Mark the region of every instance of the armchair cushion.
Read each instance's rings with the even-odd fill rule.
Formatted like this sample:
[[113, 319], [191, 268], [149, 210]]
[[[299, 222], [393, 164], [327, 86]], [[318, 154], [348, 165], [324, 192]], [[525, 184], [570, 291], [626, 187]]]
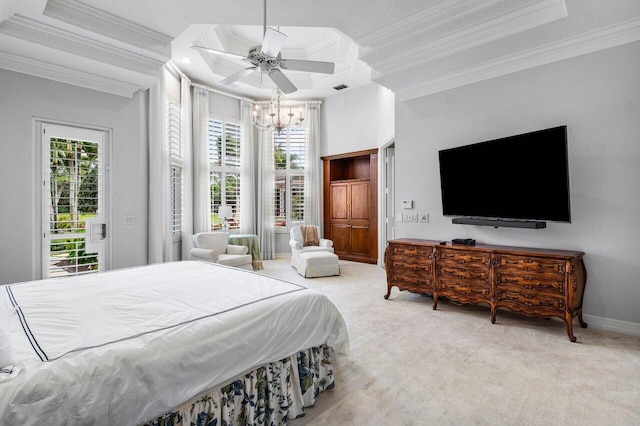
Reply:
[[226, 254], [242, 255], [246, 255], [248, 252], [248, 247], [240, 245], [236, 245], [228, 244], [227, 247]]
[[195, 247], [197, 248], [192, 248], [190, 252], [192, 257], [198, 260], [205, 260], [211, 262], [216, 263], [218, 259], [218, 253], [214, 250], [205, 249]]
[[196, 234], [196, 247], [201, 248], [218, 251], [216, 252], [220, 253], [226, 253], [228, 243], [226, 234], [222, 233], [212, 232], [204, 232], [202, 233]]
[[207, 261], [224, 265], [229, 266], [252, 270], [252, 256], [248, 252], [248, 247], [239, 245], [232, 245], [227, 243], [227, 234], [219, 232], [204, 232], [195, 235], [194, 241], [196, 247], [191, 249], [191, 255], [194, 259]]

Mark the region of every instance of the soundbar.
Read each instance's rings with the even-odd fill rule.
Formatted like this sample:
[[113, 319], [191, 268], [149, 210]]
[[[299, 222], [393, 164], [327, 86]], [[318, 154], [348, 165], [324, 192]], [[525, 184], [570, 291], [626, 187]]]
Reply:
[[532, 221], [516, 220], [500, 219], [478, 218], [473, 218], [460, 217], [451, 219], [453, 224], [461, 224], [485, 226], [491, 226], [495, 228], [502, 227], [537, 229], [546, 228], [546, 222], [542, 221]]

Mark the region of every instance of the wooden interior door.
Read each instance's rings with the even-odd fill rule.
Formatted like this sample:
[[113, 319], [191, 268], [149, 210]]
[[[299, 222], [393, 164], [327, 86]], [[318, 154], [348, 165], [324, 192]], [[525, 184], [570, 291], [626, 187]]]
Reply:
[[369, 221], [371, 213], [370, 186], [369, 181], [364, 181], [360, 182], [354, 182], [349, 184], [350, 192], [348, 202], [350, 214], [348, 220], [353, 221]]
[[348, 207], [349, 203], [349, 186], [345, 183], [335, 183], [331, 185], [331, 202], [330, 207], [331, 221], [345, 221], [349, 220], [349, 211]]

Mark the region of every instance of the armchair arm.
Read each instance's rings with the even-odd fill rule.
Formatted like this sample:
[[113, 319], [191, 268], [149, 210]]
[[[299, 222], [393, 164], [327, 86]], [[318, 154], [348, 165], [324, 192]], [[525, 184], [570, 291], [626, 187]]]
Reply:
[[320, 238], [319, 242], [319, 246], [322, 247], [333, 247], [333, 241], [328, 239]]
[[241, 255], [246, 255], [248, 252], [248, 247], [241, 245], [236, 245], [228, 244], [227, 247], [226, 253], [228, 254]]
[[198, 260], [203, 260], [216, 263], [218, 260], [218, 253], [214, 250], [205, 249], [201, 248], [192, 248], [190, 253], [192, 257]]
[[302, 243], [293, 239], [292, 238], [289, 242], [289, 246], [290, 245], [292, 249], [299, 250], [300, 250], [303, 248]]

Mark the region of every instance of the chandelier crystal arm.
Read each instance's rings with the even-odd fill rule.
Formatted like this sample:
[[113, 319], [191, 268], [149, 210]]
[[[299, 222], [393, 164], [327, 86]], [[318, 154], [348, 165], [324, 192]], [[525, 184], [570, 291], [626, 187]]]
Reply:
[[295, 115], [291, 106], [289, 106], [287, 114], [286, 109], [281, 102], [282, 91], [276, 88], [272, 99], [268, 104], [261, 107], [257, 105], [254, 109], [253, 118], [253, 125], [257, 128], [264, 131], [273, 129], [280, 135], [284, 130], [294, 127], [300, 127], [304, 119], [301, 112], [293, 124], [292, 122]]

